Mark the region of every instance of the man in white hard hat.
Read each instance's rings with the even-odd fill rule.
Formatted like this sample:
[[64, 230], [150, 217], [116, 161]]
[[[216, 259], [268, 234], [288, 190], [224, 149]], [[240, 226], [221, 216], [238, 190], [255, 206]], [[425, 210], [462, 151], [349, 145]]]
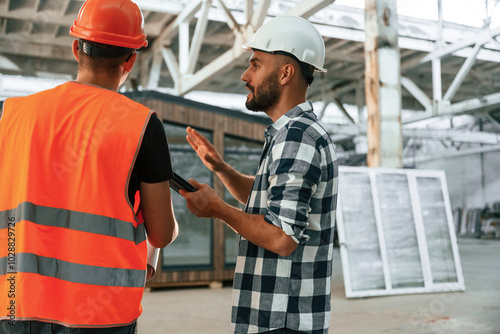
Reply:
[[207, 139], [191, 128], [187, 128], [188, 140], [206, 166], [218, 175], [232, 195], [247, 207], [242, 212], [218, 198], [209, 186], [190, 180], [199, 191], [192, 193], [182, 192], [192, 213], [202, 217], [214, 217], [223, 221], [241, 235], [234, 280], [232, 319], [235, 333], [328, 333], [330, 318], [330, 286], [332, 271], [333, 234], [336, 205], [338, 171], [334, 147], [327, 132], [319, 123], [313, 112], [311, 103], [306, 101], [306, 91], [312, 81], [314, 71], [327, 72], [323, 68], [325, 51], [323, 39], [313, 25], [305, 19], [293, 16], [275, 17], [259, 29], [251, 42], [242, 47], [253, 52], [249, 61], [250, 65], [242, 77], [249, 92], [245, 106], [252, 111], [264, 111], [274, 122], [265, 132], [265, 145], [256, 176], [242, 175], [224, 161]]

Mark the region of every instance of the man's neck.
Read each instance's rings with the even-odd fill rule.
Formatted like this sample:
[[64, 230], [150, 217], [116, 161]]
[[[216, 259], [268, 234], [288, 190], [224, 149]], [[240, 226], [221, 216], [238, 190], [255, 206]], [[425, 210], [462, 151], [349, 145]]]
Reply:
[[119, 79], [114, 78], [106, 75], [94, 75], [93, 73], [85, 72], [79, 72], [76, 81], [83, 84], [87, 84], [100, 87], [111, 90], [117, 92], [119, 85]]
[[285, 114], [293, 108], [307, 101], [305, 100], [307, 99], [297, 99], [289, 100], [282, 98], [276, 105], [269, 110], [264, 112], [271, 118], [271, 119], [274, 123], [275, 122]]

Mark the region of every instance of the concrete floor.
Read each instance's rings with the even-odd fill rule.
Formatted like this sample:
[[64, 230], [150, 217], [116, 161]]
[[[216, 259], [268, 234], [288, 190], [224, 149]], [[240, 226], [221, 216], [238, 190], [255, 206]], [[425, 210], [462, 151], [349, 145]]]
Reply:
[[[391, 296], [347, 300], [345, 296], [339, 249], [335, 249], [334, 270], [332, 285], [332, 315], [330, 333], [369, 334], [382, 333], [393, 334], [408, 333], [425, 334], [429, 333], [472, 334], [500, 334], [500, 240], [459, 239], [458, 243], [464, 275], [466, 288], [466, 292], [455, 292]], [[230, 332], [231, 288], [225, 288], [212, 290], [208, 288], [188, 288], [190, 289], [160, 290], [145, 293], [143, 300], [144, 313], [139, 320], [139, 334], [221, 334]]]

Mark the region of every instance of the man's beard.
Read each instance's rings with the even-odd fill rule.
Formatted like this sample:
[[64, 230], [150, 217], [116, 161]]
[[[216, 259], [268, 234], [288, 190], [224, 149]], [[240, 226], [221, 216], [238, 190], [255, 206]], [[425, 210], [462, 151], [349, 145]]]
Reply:
[[269, 74], [263, 82], [261, 86], [256, 89], [248, 84], [247, 83], [247, 87], [250, 88], [252, 94], [252, 98], [247, 98], [245, 105], [248, 110], [255, 111], [262, 111], [266, 112], [276, 105], [280, 97], [281, 93], [279, 88], [278, 75], [278, 71], [276, 70]]

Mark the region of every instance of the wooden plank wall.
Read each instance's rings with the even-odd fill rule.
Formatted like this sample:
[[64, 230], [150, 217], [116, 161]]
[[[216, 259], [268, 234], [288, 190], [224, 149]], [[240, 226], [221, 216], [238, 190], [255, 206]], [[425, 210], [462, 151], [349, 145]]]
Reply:
[[[213, 134], [213, 144], [222, 156], [224, 152], [224, 135], [231, 135], [252, 140], [263, 141], [263, 135], [266, 125], [241, 119], [220, 114], [154, 99], [140, 100], [140, 102], [156, 112], [160, 120], [171, 122], [192, 127], [211, 131]], [[158, 265], [158, 271], [153, 279], [147, 283], [147, 287], [185, 286], [186, 285], [210, 285], [216, 282], [228, 281], [233, 279], [234, 270], [225, 268], [224, 249], [224, 227], [222, 221], [214, 220], [213, 227], [213, 263], [214, 267], [212, 269], [181, 271], [162, 271], [161, 256]], [[224, 194], [224, 187], [221, 181], [214, 175], [213, 185], [218, 196], [222, 198]]]

